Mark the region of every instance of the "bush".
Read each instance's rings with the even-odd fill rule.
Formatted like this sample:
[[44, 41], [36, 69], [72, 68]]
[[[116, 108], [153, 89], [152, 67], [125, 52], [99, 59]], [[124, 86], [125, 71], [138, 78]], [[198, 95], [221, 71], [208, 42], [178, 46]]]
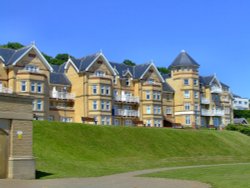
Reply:
[[226, 130], [237, 131], [247, 135], [250, 136], [250, 127], [246, 125], [241, 125], [229, 124], [226, 128]]

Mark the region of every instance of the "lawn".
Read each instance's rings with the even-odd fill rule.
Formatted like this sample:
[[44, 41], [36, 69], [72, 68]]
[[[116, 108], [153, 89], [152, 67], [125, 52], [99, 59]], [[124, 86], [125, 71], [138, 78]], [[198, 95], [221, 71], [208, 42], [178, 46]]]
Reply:
[[144, 175], [142, 176], [151, 177], [156, 177], [173, 179], [192, 180], [198, 181], [210, 184], [214, 188], [249, 188], [250, 186], [250, 164], [239, 164], [235, 165], [226, 165], [210, 167], [194, 168], [181, 169], [175, 170], [171, 170], [157, 173]]
[[162, 128], [128, 127], [102, 126], [93, 126], [74, 123], [65, 123], [41, 121], [34, 121], [34, 141], [33, 148], [36, 159], [36, 166], [39, 178], [82, 177], [88, 177], [99, 176], [129, 171], [170, 166], [174, 166], [223, 163], [246, 162], [250, 162], [250, 137], [244, 135], [237, 132], [226, 131], [204, 130], [199, 131], [195, 130], [178, 130]]

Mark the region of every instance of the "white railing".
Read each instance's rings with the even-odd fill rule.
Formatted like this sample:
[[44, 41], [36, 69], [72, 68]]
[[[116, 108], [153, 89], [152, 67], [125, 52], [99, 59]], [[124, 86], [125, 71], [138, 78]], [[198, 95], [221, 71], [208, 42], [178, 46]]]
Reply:
[[201, 114], [203, 116], [224, 116], [224, 114], [225, 114], [223, 110], [210, 110], [202, 109]]
[[10, 88], [2, 87], [0, 87], [0, 93], [7, 93], [12, 94], [13, 92], [14, 91]]
[[122, 96], [116, 95], [118, 96], [114, 96], [114, 100], [117, 101], [125, 102], [132, 103], [139, 103], [139, 97], [135, 96], [131, 96], [121, 95]]
[[211, 93], [222, 93], [222, 89], [218, 87], [214, 86], [212, 87], [211, 88]]
[[115, 114], [116, 116], [120, 116], [135, 117], [139, 117], [139, 112], [135, 110], [120, 109], [116, 109], [118, 110], [115, 110]]
[[71, 100], [75, 99], [75, 94], [74, 93], [62, 92], [55, 91], [51, 91], [50, 93], [50, 97], [52, 98], [61, 99], [71, 99]]
[[204, 104], [209, 104], [210, 102], [210, 100], [206, 98], [202, 97], [201, 99], [201, 103]]
[[75, 108], [66, 106], [65, 107], [63, 106], [50, 106], [50, 109], [54, 109], [63, 110], [72, 110]]

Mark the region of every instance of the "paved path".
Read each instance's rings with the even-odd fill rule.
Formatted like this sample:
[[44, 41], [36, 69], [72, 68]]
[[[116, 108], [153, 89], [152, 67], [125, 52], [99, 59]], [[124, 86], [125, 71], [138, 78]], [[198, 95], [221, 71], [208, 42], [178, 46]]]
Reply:
[[175, 180], [159, 178], [155, 178], [135, 177], [136, 176], [144, 174], [169, 170], [179, 169], [192, 168], [208, 167], [215, 166], [229, 165], [246, 164], [250, 164], [248, 163], [238, 163], [234, 164], [230, 164], [208, 165], [190, 166], [178, 167], [171, 167], [155, 169], [138, 171], [113, 175], [100, 177], [90, 178], [75, 178], [59, 179], [37, 180], [12, 180], [4, 179], [0, 180], [0, 188], [210, 188], [211, 186], [207, 184], [199, 182], [193, 181]]

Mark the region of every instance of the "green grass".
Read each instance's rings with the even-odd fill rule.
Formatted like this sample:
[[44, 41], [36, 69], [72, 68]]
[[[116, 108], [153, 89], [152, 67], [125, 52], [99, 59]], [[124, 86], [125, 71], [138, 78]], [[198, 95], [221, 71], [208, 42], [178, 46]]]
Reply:
[[[73, 123], [66, 123], [39, 121], [34, 121], [34, 154], [36, 158], [36, 167], [39, 172], [38, 176], [42, 178], [69, 177], [82, 177], [99, 176], [129, 171], [151, 168], [188, 165], [224, 163], [241, 162], [246, 162], [250, 161], [250, 137], [244, 135], [237, 132], [225, 131], [203, 130], [199, 131], [195, 130], [179, 130], [160, 128], [126, 127], [102, 126], [91, 126]], [[52, 175], [46, 177], [46, 173]]]
[[143, 175], [143, 176], [150, 177], [157, 177], [173, 179], [192, 180], [198, 181], [210, 184], [214, 188], [245, 188], [250, 187], [250, 164], [240, 164], [236, 165], [220, 166], [208, 167], [196, 168], [192, 168], [173, 170], [166, 171], [152, 174]]

